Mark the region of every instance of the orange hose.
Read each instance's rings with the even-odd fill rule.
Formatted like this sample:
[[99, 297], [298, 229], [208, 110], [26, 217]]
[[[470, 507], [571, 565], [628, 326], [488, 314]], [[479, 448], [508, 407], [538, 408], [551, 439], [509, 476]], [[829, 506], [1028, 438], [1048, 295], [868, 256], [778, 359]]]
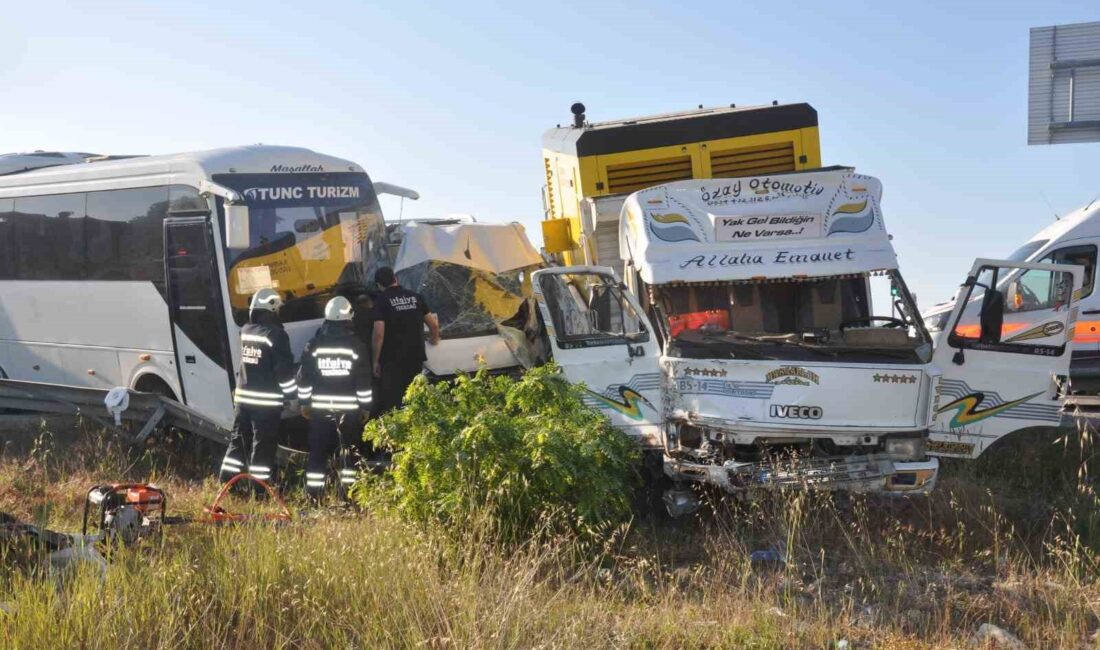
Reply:
[[[291, 514], [285, 503], [274, 489], [266, 482], [248, 473], [242, 473], [233, 477], [223, 485], [221, 489], [210, 506], [204, 508], [204, 513], [208, 516], [207, 523], [241, 523], [259, 517], [269, 521], [276, 521], [287, 522], [291, 520]], [[224, 509], [220, 504], [222, 500], [228, 493], [232, 486], [243, 479], [248, 479], [262, 486], [280, 507], [281, 512], [267, 513], [261, 515], [235, 514]]]

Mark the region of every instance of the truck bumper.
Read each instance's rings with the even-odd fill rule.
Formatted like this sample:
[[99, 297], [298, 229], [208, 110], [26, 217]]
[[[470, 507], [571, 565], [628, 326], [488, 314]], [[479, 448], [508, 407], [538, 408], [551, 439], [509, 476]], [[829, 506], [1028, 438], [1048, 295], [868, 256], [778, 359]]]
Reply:
[[712, 485], [728, 492], [738, 492], [753, 489], [818, 489], [902, 495], [925, 494], [933, 489], [938, 478], [939, 460], [934, 458], [922, 461], [898, 461], [883, 455], [799, 459], [780, 463], [740, 463], [728, 462], [722, 465], [697, 463], [665, 457], [664, 471], [672, 480]]

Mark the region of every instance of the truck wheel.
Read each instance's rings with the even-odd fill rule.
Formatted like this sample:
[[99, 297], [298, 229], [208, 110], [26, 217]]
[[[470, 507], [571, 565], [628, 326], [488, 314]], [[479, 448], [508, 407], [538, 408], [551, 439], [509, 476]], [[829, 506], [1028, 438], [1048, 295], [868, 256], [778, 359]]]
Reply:
[[671, 519], [663, 497], [666, 491], [672, 487], [672, 481], [664, 474], [663, 465], [664, 458], [662, 450], [644, 450], [642, 456], [642, 460], [639, 467], [639, 482], [634, 499], [636, 512], [643, 518], [653, 518], [658, 521], [666, 521]]
[[1012, 487], [1024, 490], [1073, 487], [1076, 483], [1078, 471], [1088, 455], [1080, 443], [1082, 434], [1076, 431], [1049, 427], [1037, 427], [1018, 431], [998, 440], [981, 454], [976, 463], [976, 474], [983, 479], [1000, 481]]

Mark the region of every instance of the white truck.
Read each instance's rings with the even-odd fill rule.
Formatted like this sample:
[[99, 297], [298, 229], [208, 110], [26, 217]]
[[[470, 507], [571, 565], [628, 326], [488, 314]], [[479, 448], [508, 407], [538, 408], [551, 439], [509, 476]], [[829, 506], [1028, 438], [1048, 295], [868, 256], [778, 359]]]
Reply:
[[[902, 278], [880, 208], [881, 183], [838, 166], [814, 171], [735, 178], [678, 181], [619, 196], [588, 199], [591, 218], [609, 218], [600, 205], [620, 206], [618, 242], [625, 283], [610, 266], [553, 267], [533, 272], [533, 288], [552, 355], [569, 379], [586, 385], [592, 402], [661, 461], [666, 475], [679, 482], [703, 482], [728, 490], [797, 484], [829, 488], [909, 494], [928, 492], [936, 482], [939, 462], [926, 449], [929, 434], [948, 443], [965, 432], [982, 439], [1058, 418], [1057, 383], [1068, 371], [1076, 309], [1071, 302], [1082, 281], [1081, 267], [978, 259], [960, 291], [957, 306], [981, 299], [980, 331], [1000, 331], [1005, 302], [995, 279], [1021, 270], [1048, 278], [1049, 294], [1040, 336], [958, 336], [935, 349]], [[957, 307], [948, 318], [952, 323], [962, 317]]]

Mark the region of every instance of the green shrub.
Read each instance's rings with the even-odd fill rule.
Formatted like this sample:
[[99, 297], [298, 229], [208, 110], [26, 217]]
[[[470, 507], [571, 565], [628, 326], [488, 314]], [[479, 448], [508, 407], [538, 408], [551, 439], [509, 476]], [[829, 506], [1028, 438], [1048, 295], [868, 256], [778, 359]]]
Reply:
[[[638, 453], [635, 442], [582, 402], [583, 389], [564, 380], [553, 365], [529, 370], [520, 380], [491, 375], [483, 370], [448, 383], [430, 384], [420, 376], [406, 394], [405, 408], [367, 423], [364, 439], [396, 451], [391, 469], [382, 480], [383, 488], [403, 515], [420, 522], [436, 521], [448, 524], [489, 524], [506, 539], [518, 539], [530, 534], [536, 526], [567, 524], [578, 532], [623, 521], [630, 513], [630, 497]], [[370, 500], [369, 491], [359, 490], [359, 499]]]

